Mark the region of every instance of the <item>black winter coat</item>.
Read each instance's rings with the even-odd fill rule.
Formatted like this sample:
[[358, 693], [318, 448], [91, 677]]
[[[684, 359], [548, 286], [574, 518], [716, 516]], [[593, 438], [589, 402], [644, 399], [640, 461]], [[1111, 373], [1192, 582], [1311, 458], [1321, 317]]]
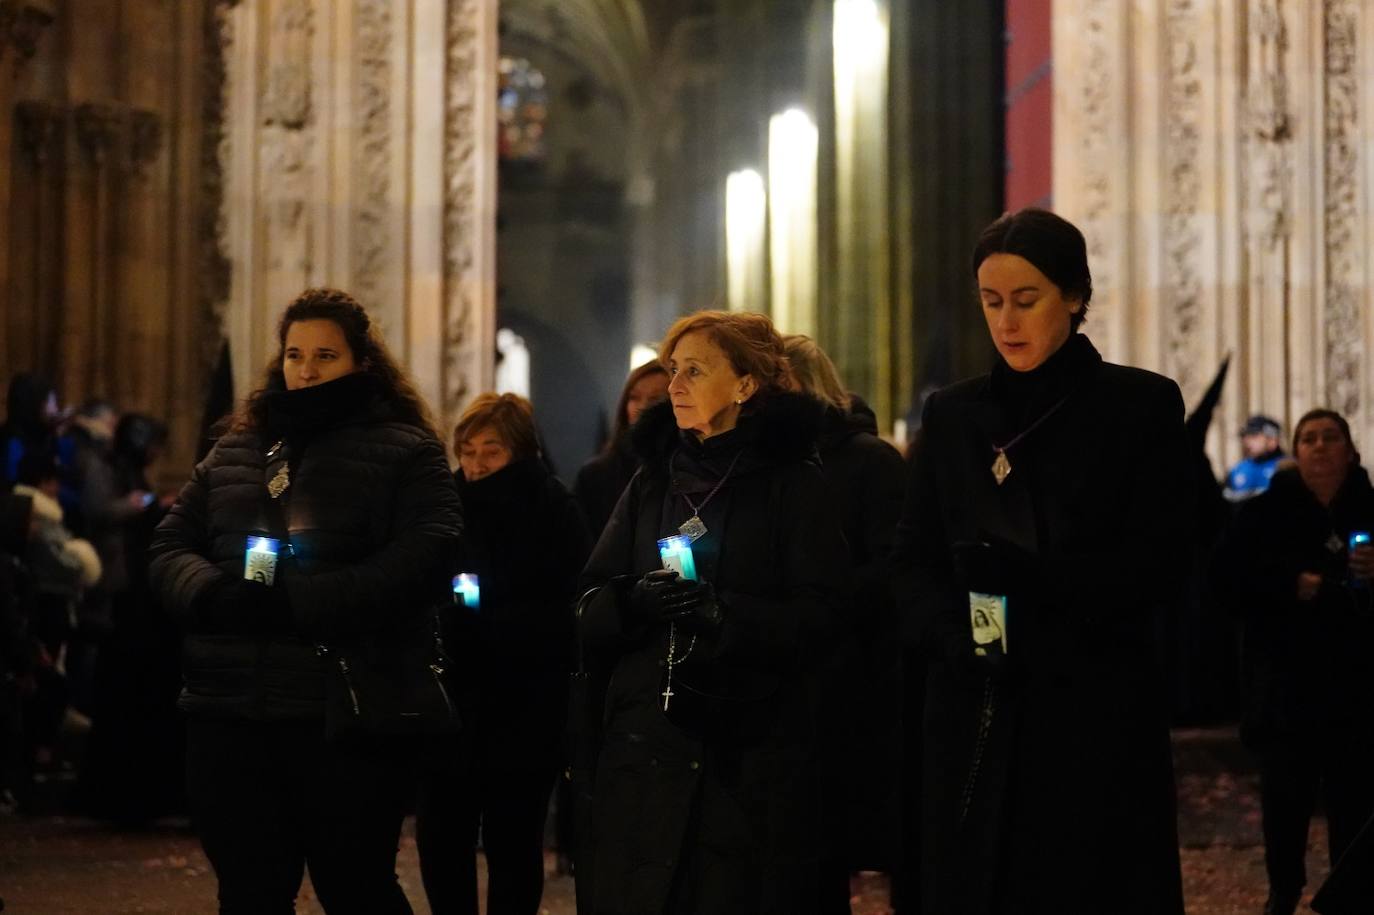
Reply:
[[572, 490], [583, 511], [593, 536], [598, 537], [605, 527], [620, 497], [639, 466], [639, 460], [627, 433], [605, 450], [588, 461], [579, 471]]
[[[1163, 606], [1178, 598], [1185, 575], [1189, 467], [1181, 396], [1175, 383], [1152, 373], [1105, 363], [1086, 338], [1076, 334], [1038, 370], [1019, 375], [1000, 362], [991, 374], [946, 388], [927, 400], [896, 549], [894, 571], [900, 608], [923, 643], [934, 651], [928, 682], [924, 751], [922, 890], [927, 912], [936, 913], [1044, 912], [1161, 915], [1183, 912], [1166, 701], [1158, 670], [1156, 627]], [[953, 545], [978, 540], [1002, 542], [999, 576], [1008, 599], [1008, 664], [996, 681], [975, 667], [967, 592], [976, 588], [956, 574]], [[995, 450], [1048, 414], [1048, 419], [1008, 452], [1013, 471], [1000, 487], [991, 472]], [[980, 719], [990, 703], [993, 718], [980, 739]]]
[[[1228, 599], [1244, 623], [1243, 655], [1244, 711], [1242, 733], [1248, 744], [1261, 749], [1270, 740], [1311, 740], [1332, 730], [1355, 729], [1367, 735], [1374, 732], [1374, 679], [1367, 660], [1374, 641], [1374, 615], [1369, 585], [1355, 585], [1348, 573], [1348, 538], [1352, 531], [1374, 532], [1374, 490], [1365, 469], [1355, 466], [1328, 508], [1321, 505], [1293, 468], [1276, 472], [1267, 491], [1243, 504], [1218, 560]], [[1315, 599], [1301, 602], [1297, 597], [1297, 582], [1300, 572], [1322, 573], [1324, 581]]]
[[456, 606], [459, 651], [469, 660], [476, 713], [473, 732], [479, 756], [487, 764], [509, 769], [551, 769], [558, 764], [567, 706], [567, 686], [572, 657], [575, 590], [591, 544], [581, 512], [564, 486], [538, 458], [519, 461], [473, 483], [457, 477], [464, 513], [464, 569], [479, 575], [480, 607], [476, 612]]
[[847, 607], [847, 629], [839, 643], [833, 676], [826, 691], [829, 706], [828, 721], [835, 729], [823, 743], [829, 771], [839, 781], [837, 818], [828, 830], [842, 845], [841, 855], [853, 869], [892, 870], [899, 852], [900, 808], [897, 780], [901, 751], [901, 645], [891, 587], [891, 554], [902, 506], [907, 471], [898, 450], [878, 437], [876, 419], [871, 410], [856, 397], [849, 412], [826, 409], [819, 441], [823, 471], [849, 548], [854, 571], [854, 593]]
[[[315, 649], [317, 644], [385, 647], [433, 638], [433, 609], [450, 599], [449, 576], [462, 527], [459, 500], [441, 443], [420, 428], [397, 418], [398, 411], [362, 372], [323, 385], [274, 395], [267, 429], [226, 435], [198, 467], [154, 536], [150, 577], [165, 607], [186, 631], [183, 661], [185, 684], [180, 704], [187, 712], [264, 719], [322, 718], [327, 675], [333, 675]], [[290, 559], [279, 559], [277, 584], [290, 598], [290, 618], [251, 628], [207, 626], [204, 600], [227, 579], [242, 577], [247, 537], [273, 533], [293, 550]], [[265, 484], [266, 451], [281, 436], [290, 452], [290, 486], [283, 498], [283, 530], [278, 530]]]
[[[804, 915], [814, 910], [821, 843], [817, 739], [819, 677], [849, 594], [849, 557], [813, 450], [821, 407], [809, 398], [789, 394], [772, 396], [758, 411], [742, 416], [736, 429], [701, 442], [678, 430], [667, 402], [648, 409], [632, 433], [644, 461], [593, 552], [583, 584], [601, 587], [581, 617], [583, 637], [593, 662], [611, 670], [593, 806], [590, 873], [595, 912], [602, 915], [680, 913]], [[699, 504], [734, 463], [727, 482], [699, 513], [709, 531], [693, 547], [699, 578], [713, 584], [725, 609], [719, 638], [701, 637], [677, 672], [682, 681], [710, 682], [718, 694], [752, 699], [733, 703], [702, 732], [683, 730], [665, 715], [661, 695], [668, 636], [667, 626], [638, 627], [626, 619], [627, 596], [634, 580], [661, 566], [657, 543], [691, 516], [683, 491]]]

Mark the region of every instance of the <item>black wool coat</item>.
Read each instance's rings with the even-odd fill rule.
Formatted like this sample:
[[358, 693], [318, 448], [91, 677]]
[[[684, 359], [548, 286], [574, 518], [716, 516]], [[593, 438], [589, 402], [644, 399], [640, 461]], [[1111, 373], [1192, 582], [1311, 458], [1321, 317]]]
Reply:
[[[1329, 507], [1323, 506], [1304, 484], [1296, 468], [1276, 472], [1267, 491], [1243, 504], [1218, 558], [1225, 593], [1243, 622], [1243, 735], [1249, 745], [1262, 749], [1270, 741], [1319, 743], [1317, 738], [1347, 731], [1367, 735], [1355, 745], [1366, 746], [1374, 732], [1374, 680], [1367, 658], [1374, 641], [1374, 602], [1369, 585], [1357, 585], [1348, 574], [1348, 538], [1352, 531], [1374, 532], [1374, 489], [1364, 468], [1355, 465]], [[1324, 580], [1315, 599], [1301, 602], [1297, 597], [1297, 582], [1300, 572], [1322, 573]]]
[[[604, 742], [597, 765], [589, 869], [578, 878], [592, 880], [593, 910], [602, 915], [680, 913], [804, 915], [814, 910], [821, 843], [819, 767], [817, 762], [818, 684], [850, 591], [849, 557], [814, 451], [820, 408], [811, 398], [782, 393], [743, 416], [735, 429], [701, 442], [677, 429], [670, 404], [650, 407], [633, 432], [644, 463], [620, 501], [583, 574], [585, 587], [599, 587], [580, 620], [591, 663], [611, 673], [604, 718]], [[708, 531], [693, 547], [699, 577], [713, 584], [725, 611], [719, 637], [700, 637], [676, 672], [680, 682], [710, 683], [717, 694], [741, 698], [699, 730], [668, 719], [661, 696], [669, 638], [667, 626], [639, 624], [626, 614], [632, 582], [661, 566], [657, 543], [693, 515], [684, 492], [697, 504]], [[734, 465], [714, 498], [701, 502]], [[690, 640], [682, 635], [675, 653], [682, 657]]]
[[840, 845], [838, 853], [854, 869], [893, 870], [899, 853], [900, 807], [897, 779], [901, 752], [901, 643], [890, 578], [890, 560], [906, 484], [906, 468], [898, 450], [878, 437], [875, 414], [856, 397], [849, 411], [826, 409], [819, 440], [822, 467], [849, 549], [854, 572], [854, 592], [846, 607], [846, 628], [837, 644], [833, 675], [825, 691], [828, 704], [827, 723], [833, 728], [824, 742], [827, 771], [838, 783], [832, 798], [838, 805], [828, 832]]
[[[449, 580], [462, 526], [460, 504], [442, 445], [420, 427], [397, 418], [398, 410], [360, 373], [313, 388], [284, 394], [268, 428], [225, 435], [198, 467], [154, 535], [150, 576], [164, 606], [184, 629], [182, 708], [190, 713], [266, 719], [323, 718], [326, 677], [335, 675], [316, 651], [317, 644], [370, 646], [380, 650], [405, 641], [433, 640], [433, 610], [450, 599]], [[276, 587], [284, 588], [290, 603], [289, 618], [228, 627], [207, 625], [203, 601], [227, 579], [243, 577], [247, 537], [271, 533], [292, 549], [292, 557], [278, 561]], [[266, 451], [281, 436], [290, 452], [290, 483], [279, 515], [271, 506], [265, 483]]]
[[588, 461], [579, 471], [573, 487], [573, 493], [581, 506], [593, 536], [598, 537], [605, 527], [620, 497], [639, 466], [639, 460], [627, 432], [608, 448]]
[[455, 650], [462, 651], [476, 713], [471, 731], [479, 757], [488, 765], [522, 769], [552, 769], [558, 762], [567, 707], [567, 687], [572, 658], [575, 590], [592, 543], [581, 512], [565, 487], [538, 458], [517, 461], [473, 483], [457, 477], [464, 510], [463, 569], [479, 575], [480, 606], [476, 612], [455, 605], [454, 629], [460, 633]]
[[[1165, 690], [1158, 671], [1156, 626], [1162, 609], [1179, 597], [1185, 575], [1189, 464], [1180, 391], [1172, 381], [1151, 373], [1105, 363], [1085, 336], [1075, 335], [1037, 371], [1019, 375], [1000, 362], [991, 374], [945, 388], [926, 402], [895, 553], [894, 576], [898, 602], [914, 636], [932, 649], [924, 727], [922, 889], [926, 911], [944, 913], [1046, 912], [1160, 915], [1183, 912]], [[974, 663], [967, 582], [956, 572], [953, 545], [974, 539], [1000, 544], [999, 576], [1008, 599], [1008, 664], [994, 677]], [[1041, 425], [1009, 449], [1012, 473], [1000, 487], [991, 472], [995, 450], [1048, 414]], [[980, 737], [980, 723], [989, 707], [993, 714]]]

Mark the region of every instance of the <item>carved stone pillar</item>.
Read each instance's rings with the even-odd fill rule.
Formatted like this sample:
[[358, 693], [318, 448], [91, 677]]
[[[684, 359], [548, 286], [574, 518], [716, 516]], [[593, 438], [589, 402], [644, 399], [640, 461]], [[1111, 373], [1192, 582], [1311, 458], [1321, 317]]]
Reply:
[[[24, 101], [15, 108], [20, 131], [20, 147], [27, 158], [30, 225], [28, 263], [23, 265], [22, 273], [32, 286], [25, 294], [13, 289], [13, 315], [28, 314], [34, 323], [28, 330], [35, 365], [52, 365], [57, 361], [62, 304], [56, 294], [54, 280], [60, 269], [57, 218], [61, 204], [57, 182], [60, 178], [67, 112], [63, 106], [43, 101]], [[16, 207], [14, 218], [18, 219], [20, 207]], [[11, 333], [20, 334], [11, 323]], [[18, 304], [26, 300], [27, 308]]]
[[221, 14], [213, 37], [224, 51], [226, 133], [218, 146], [226, 175], [223, 237], [232, 272], [227, 320], [238, 396], [256, 387], [262, 365], [275, 353], [274, 321], [283, 306], [307, 285], [338, 285], [357, 295], [375, 316], [395, 354], [408, 366], [439, 415], [454, 416], [470, 395], [491, 385], [494, 357], [494, 294], [496, 7], [490, 0], [446, 0], [417, 4], [402, 0], [243, 0]]
[[1081, 226], [1088, 238], [1096, 292], [1086, 329], [1112, 359], [1143, 365], [1177, 378], [1191, 406], [1226, 353], [1234, 356], [1230, 378], [1210, 443], [1213, 455], [1229, 465], [1238, 455], [1235, 431], [1250, 412], [1271, 413], [1290, 425], [1307, 409], [1325, 404], [1346, 413], [1367, 447], [1374, 432], [1369, 356], [1374, 339], [1374, 288], [1366, 262], [1374, 221], [1374, 162], [1369, 151], [1374, 100], [1374, 8], [1357, 0], [1160, 0], [1126, 5], [1110, 0], [1060, 0], [1055, 5], [1055, 208]]
[[496, 112], [497, 33], [495, 4], [482, 0], [450, 0], [446, 32], [447, 43], [444, 129], [444, 344], [440, 409], [448, 427], [472, 396], [493, 386], [495, 370], [495, 316]]
[[[78, 361], [74, 354], [64, 366], [65, 390], [107, 393], [113, 377], [114, 355], [112, 345], [115, 334], [113, 301], [114, 285], [112, 250], [114, 219], [114, 175], [120, 166], [126, 119], [123, 111], [112, 105], [86, 103], [77, 107], [74, 114], [76, 136], [83, 156], [85, 188], [69, 196], [69, 215], [84, 222], [84, 232], [70, 231], [69, 238], [88, 241], [68, 262], [69, 274], [74, 280], [86, 279], [85, 288], [66, 298], [68, 337], [85, 339], [84, 359]], [[85, 271], [73, 270], [83, 248], [88, 258]]]
[[[23, 216], [16, 214], [11, 200], [15, 145], [13, 134], [14, 78], [26, 62], [35, 54], [40, 36], [54, 18], [54, 0], [0, 0], [0, 177], [0, 234], [8, 235], [27, 230], [14, 222]], [[8, 313], [5, 317], [14, 319], [15, 313], [10, 264], [11, 244], [0, 242], [0, 310]], [[7, 342], [0, 336], [0, 352], [7, 350], [13, 366], [19, 369], [18, 361], [26, 342], [22, 337], [12, 336]], [[9, 321], [0, 318], [0, 334], [13, 335], [13, 328], [5, 326]]]

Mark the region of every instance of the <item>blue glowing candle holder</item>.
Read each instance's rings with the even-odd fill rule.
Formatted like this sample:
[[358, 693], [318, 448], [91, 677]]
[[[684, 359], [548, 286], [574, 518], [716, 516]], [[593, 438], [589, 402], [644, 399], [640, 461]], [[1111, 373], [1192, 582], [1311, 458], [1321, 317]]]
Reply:
[[658, 540], [658, 545], [662, 564], [665, 569], [676, 571], [681, 578], [696, 581], [697, 577], [691, 540], [687, 536], [677, 535]]
[[280, 543], [271, 537], [248, 537], [245, 559], [244, 578], [248, 580], [257, 581], [269, 586], [274, 583], [276, 567]]
[[460, 573], [452, 578], [452, 587], [455, 603], [459, 604], [473, 610], [480, 609], [480, 588], [478, 575], [474, 573]]

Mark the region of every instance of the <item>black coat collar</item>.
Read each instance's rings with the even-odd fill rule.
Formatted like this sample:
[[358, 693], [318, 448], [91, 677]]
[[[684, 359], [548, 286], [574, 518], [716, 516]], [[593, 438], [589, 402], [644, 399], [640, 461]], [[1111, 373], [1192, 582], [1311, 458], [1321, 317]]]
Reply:
[[699, 443], [693, 434], [678, 429], [670, 402], [664, 401], [645, 410], [631, 432], [632, 444], [647, 473], [657, 476], [667, 475], [669, 458], [678, 453], [678, 468], [700, 465], [709, 474], [718, 477], [742, 450], [746, 452], [736, 466], [735, 474], [790, 461], [814, 459], [824, 413], [824, 407], [813, 397], [787, 392], [767, 395], [759, 404], [743, 412], [735, 429]]

